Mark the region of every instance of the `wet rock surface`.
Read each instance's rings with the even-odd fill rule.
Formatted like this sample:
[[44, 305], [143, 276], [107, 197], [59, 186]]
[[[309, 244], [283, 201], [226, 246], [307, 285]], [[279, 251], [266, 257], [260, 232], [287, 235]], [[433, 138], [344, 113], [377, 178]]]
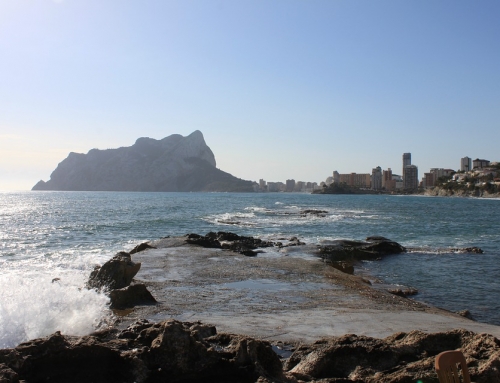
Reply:
[[[143, 264], [142, 268], [135, 278], [135, 283], [144, 283], [158, 302], [155, 306], [136, 306], [133, 311], [122, 318], [124, 324], [143, 318], [156, 321], [172, 318], [182, 321], [196, 320], [217, 325], [221, 331], [242, 334], [253, 337], [293, 342], [312, 342], [324, 336], [352, 333], [369, 336], [384, 337], [398, 331], [410, 331], [415, 329], [438, 332], [463, 327], [477, 332], [488, 332], [500, 336], [498, 327], [470, 321], [456, 314], [423, 304], [408, 297], [391, 294], [387, 291], [389, 287], [378, 281], [371, 281], [362, 275], [348, 274], [350, 265], [346, 262], [346, 268], [341, 271], [334, 268], [331, 263], [315, 256], [318, 245], [291, 246], [300, 239], [276, 237], [271, 241], [285, 245], [255, 249], [263, 252], [251, 258], [230, 250], [216, 247], [203, 247], [189, 244], [186, 237], [172, 237], [150, 242], [156, 248], [134, 254], [134, 260]], [[230, 240], [241, 238], [228, 233], [222, 238]]]

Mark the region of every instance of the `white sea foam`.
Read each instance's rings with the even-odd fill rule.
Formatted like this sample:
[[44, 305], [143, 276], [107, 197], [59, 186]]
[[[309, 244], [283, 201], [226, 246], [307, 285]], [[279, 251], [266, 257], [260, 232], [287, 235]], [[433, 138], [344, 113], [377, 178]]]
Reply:
[[12, 262], [2, 262], [2, 275], [0, 275], [0, 289], [2, 293], [0, 303], [0, 348], [14, 347], [21, 342], [35, 338], [49, 335], [57, 331], [70, 335], [82, 335], [87, 334], [103, 326], [111, 319], [112, 315], [108, 306], [109, 298], [103, 294], [84, 288], [85, 281], [89, 274], [89, 268], [92, 264], [86, 263], [86, 267], [82, 267], [81, 257], [72, 258], [73, 264], [66, 262], [61, 258], [55, 257], [51, 259], [41, 258]]

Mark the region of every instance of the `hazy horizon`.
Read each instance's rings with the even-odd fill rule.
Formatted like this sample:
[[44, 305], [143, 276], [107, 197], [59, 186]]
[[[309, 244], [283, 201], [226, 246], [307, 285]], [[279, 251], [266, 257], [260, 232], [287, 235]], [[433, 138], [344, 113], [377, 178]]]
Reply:
[[103, 149], [130, 146], [140, 137], [161, 139], [175, 133], [185, 136], [199, 129], [216, 157], [217, 167], [240, 178], [250, 180], [283, 181], [287, 179], [316, 182], [324, 181], [333, 171], [367, 173], [377, 166], [401, 174], [402, 154], [410, 151], [420, 177], [432, 167], [459, 169], [461, 156], [499, 161], [497, 143], [500, 136], [500, 51], [497, 44], [500, 38], [500, 2], [489, 0], [478, 3], [469, 1], [308, 1], [289, 0], [265, 1], [158, 1], [134, 2], [83, 0], [8, 0], [0, 4], [0, 190], [29, 190], [40, 180], [50, 180], [50, 174], [70, 152], [86, 153], [93, 148]]

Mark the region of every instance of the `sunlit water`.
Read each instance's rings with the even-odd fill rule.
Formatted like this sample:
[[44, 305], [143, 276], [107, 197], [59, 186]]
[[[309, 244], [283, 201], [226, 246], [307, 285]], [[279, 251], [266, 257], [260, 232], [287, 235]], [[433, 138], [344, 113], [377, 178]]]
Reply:
[[[141, 242], [162, 237], [214, 231], [226, 231], [272, 239], [295, 236], [308, 243], [319, 243], [323, 240], [340, 238], [363, 239], [370, 235], [382, 235], [409, 247], [425, 247], [426, 251], [387, 257], [380, 261], [363, 263], [360, 268], [388, 282], [418, 288], [419, 294], [414, 298], [454, 311], [469, 309], [477, 320], [500, 325], [500, 265], [500, 200], [359, 195], [354, 196], [275, 193], [264, 194], [190, 193], [6, 192], [0, 194], [0, 347], [12, 347], [22, 341], [59, 331], [75, 335], [88, 333], [106, 324], [111, 315], [106, 296], [82, 288], [94, 265], [103, 263], [118, 251], [131, 249]], [[453, 254], [443, 248], [480, 246], [486, 254]], [[301, 214], [304, 209], [319, 209], [327, 212], [323, 216]]]

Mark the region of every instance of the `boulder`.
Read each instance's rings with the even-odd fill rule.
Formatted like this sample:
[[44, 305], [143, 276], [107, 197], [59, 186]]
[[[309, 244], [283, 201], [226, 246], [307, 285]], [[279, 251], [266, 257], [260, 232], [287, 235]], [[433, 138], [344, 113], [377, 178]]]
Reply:
[[156, 304], [157, 302], [148, 290], [144, 284], [135, 284], [119, 289], [114, 289], [109, 292], [110, 302], [110, 307], [117, 309], [122, 309], [134, 307], [140, 305], [147, 305]]
[[402, 253], [406, 252], [406, 248], [396, 242], [387, 239], [383, 237], [369, 237], [367, 241], [345, 240], [338, 240], [332, 241], [325, 245], [318, 246], [317, 255], [329, 262], [344, 261], [373, 260], [385, 255]]
[[96, 267], [91, 274], [87, 283], [87, 287], [100, 290], [103, 289], [110, 289], [108, 290], [119, 289], [128, 286], [141, 267], [141, 263], [134, 263], [131, 259], [130, 253], [120, 252], [110, 260], [105, 263], [101, 266], [96, 266]]

